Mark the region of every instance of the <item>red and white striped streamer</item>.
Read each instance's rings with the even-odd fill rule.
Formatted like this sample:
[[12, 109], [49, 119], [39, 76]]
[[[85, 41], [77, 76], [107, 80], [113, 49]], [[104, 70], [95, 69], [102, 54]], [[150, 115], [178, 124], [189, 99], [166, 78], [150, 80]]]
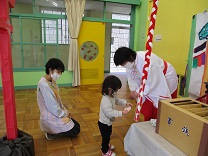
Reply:
[[154, 31], [155, 26], [156, 16], [157, 13], [159, 0], [154, 0], [151, 14], [150, 19], [150, 24], [149, 26], [147, 40], [146, 45], [145, 62], [143, 69], [142, 81], [141, 82], [139, 93], [138, 97], [137, 106], [134, 119], [136, 121], [138, 121], [140, 113], [140, 112], [142, 105], [142, 100], [144, 92], [145, 87], [145, 83], [147, 79], [148, 75], [149, 68], [150, 62], [150, 60], [152, 49], [153, 44], [152, 43]]

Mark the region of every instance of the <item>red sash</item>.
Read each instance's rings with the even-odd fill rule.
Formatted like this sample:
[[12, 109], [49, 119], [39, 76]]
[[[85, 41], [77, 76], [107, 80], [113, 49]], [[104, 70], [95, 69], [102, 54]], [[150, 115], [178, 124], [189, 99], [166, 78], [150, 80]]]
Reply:
[[166, 61], [162, 61], [164, 62], [164, 67], [163, 71], [164, 75], [165, 75], [167, 71], [168, 65]]

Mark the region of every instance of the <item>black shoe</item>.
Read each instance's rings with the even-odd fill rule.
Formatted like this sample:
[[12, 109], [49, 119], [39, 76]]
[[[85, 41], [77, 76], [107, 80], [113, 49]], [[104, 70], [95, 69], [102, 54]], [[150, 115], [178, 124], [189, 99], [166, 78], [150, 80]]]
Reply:
[[54, 140], [55, 138], [55, 134], [53, 134], [45, 133], [45, 136], [47, 140]]

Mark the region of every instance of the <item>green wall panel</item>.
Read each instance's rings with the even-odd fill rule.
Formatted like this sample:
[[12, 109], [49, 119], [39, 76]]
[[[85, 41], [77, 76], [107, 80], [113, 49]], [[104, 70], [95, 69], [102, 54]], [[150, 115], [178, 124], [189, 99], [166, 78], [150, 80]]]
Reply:
[[[14, 85], [15, 89], [23, 89], [32, 88], [36, 88], [39, 81], [41, 77], [45, 75], [45, 71], [38, 71], [36, 72], [14, 72]], [[57, 80], [57, 84], [61, 86], [71, 86], [72, 82], [72, 72], [66, 71], [62, 74], [62, 75], [60, 79]], [[1, 89], [2, 85], [0, 82], [0, 87]], [[2, 83], [1, 79], [1, 75], [0, 78], [0, 80]]]

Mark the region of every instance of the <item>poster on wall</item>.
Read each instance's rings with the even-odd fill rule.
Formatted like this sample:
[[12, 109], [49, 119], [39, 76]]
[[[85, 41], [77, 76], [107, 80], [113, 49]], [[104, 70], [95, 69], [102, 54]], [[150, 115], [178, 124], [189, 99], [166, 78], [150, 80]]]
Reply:
[[193, 98], [197, 98], [200, 96], [204, 95], [206, 90], [204, 82], [208, 82], [208, 12], [204, 12], [196, 15], [196, 24], [195, 37], [193, 53], [192, 60], [192, 66], [190, 79], [189, 90], [189, 96]]

